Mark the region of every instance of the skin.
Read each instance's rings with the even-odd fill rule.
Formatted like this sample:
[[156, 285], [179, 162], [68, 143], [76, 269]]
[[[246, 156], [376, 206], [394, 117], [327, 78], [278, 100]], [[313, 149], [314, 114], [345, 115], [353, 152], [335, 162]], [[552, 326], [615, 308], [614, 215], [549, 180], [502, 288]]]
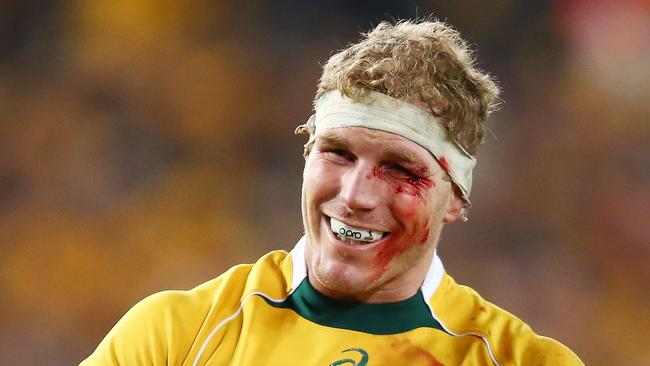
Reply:
[[[413, 142], [395, 134], [358, 127], [327, 129], [319, 135], [307, 157], [303, 176], [302, 209], [307, 242], [306, 253], [309, 281], [320, 292], [331, 297], [375, 303], [397, 302], [414, 295], [422, 284], [432, 259], [443, 224], [455, 222], [459, 217], [463, 202], [456, 194], [445, 172], [429, 152]], [[378, 241], [364, 246], [354, 245], [338, 239], [330, 229], [330, 216], [351, 226], [391, 233]]]

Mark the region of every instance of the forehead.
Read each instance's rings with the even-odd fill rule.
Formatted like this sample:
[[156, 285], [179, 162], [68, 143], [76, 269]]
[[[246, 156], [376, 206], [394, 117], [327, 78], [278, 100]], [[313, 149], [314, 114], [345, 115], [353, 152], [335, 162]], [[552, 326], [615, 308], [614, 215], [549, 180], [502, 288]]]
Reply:
[[339, 147], [343, 147], [355, 151], [369, 151], [391, 158], [410, 163], [433, 164], [435, 160], [429, 151], [412, 141], [402, 136], [384, 131], [374, 130], [362, 127], [342, 127], [340, 128], [333, 128], [322, 131], [317, 135], [315, 140], [317, 144], [325, 144]]

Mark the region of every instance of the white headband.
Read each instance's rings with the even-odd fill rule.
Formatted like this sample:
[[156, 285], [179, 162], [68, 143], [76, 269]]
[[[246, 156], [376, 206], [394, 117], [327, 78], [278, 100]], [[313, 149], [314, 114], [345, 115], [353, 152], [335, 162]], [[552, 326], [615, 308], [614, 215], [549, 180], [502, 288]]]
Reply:
[[306, 124], [298, 127], [297, 132], [307, 130], [310, 134], [310, 141], [306, 144], [311, 144], [321, 131], [332, 128], [347, 127], [362, 127], [397, 134], [410, 140], [427, 149], [447, 172], [451, 179], [460, 188], [464, 200], [469, 204], [469, 198], [472, 182], [472, 171], [476, 163], [476, 159], [448, 137], [447, 131], [436, 117], [411, 104], [377, 92], [371, 92], [359, 102], [344, 96], [337, 90], [327, 92], [316, 101], [315, 108], [316, 112], [310, 118]]

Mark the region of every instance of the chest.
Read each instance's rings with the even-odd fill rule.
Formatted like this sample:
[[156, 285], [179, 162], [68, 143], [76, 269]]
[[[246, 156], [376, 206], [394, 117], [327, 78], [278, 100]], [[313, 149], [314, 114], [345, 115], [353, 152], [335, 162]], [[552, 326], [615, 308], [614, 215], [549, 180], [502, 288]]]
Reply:
[[456, 337], [436, 328], [421, 327], [403, 332], [390, 334], [376, 334], [365, 332], [363, 322], [343, 324], [334, 319], [321, 319], [320, 324], [306, 319], [291, 309], [272, 307], [263, 298], [254, 298], [247, 302], [240, 313], [211, 331], [210, 339], [198, 337], [195, 346], [203, 348], [197, 364], [210, 366], [225, 365], [313, 365], [334, 366], [425, 365], [429, 366], [448, 365], [490, 365], [489, 356], [481, 339], [473, 336]]

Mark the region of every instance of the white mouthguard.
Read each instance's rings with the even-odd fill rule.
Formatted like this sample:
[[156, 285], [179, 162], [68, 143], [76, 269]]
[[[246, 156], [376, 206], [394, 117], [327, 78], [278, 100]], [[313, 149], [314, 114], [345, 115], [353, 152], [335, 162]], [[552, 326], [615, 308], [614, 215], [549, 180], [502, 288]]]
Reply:
[[330, 218], [330, 225], [333, 232], [343, 237], [359, 241], [372, 242], [381, 239], [383, 235], [383, 232], [377, 231], [373, 231], [368, 229], [352, 227], [345, 224], [333, 218]]

